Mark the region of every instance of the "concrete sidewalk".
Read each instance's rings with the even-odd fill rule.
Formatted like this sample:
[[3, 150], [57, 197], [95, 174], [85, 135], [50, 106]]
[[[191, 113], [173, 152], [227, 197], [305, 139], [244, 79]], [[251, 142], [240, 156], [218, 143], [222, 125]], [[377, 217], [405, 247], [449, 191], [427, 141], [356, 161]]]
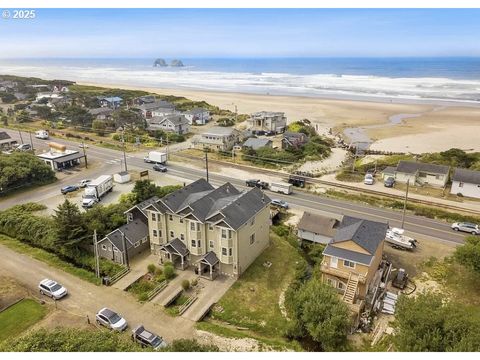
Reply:
[[149, 264], [153, 264], [158, 265], [158, 256], [152, 255], [149, 249], [140, 254], [133, 259], [130, 263], [130, 272], [123, 277], [111, 286], [118, 289], [124, 290], [131, 284], [139, 278], [147, 273], [147, 268]]
[[192, 270], [176, 270], [176, 274], [177, 274], [175, 278], [169, 282], [168, 286], [155, 297], [150, 302], [157, 304], [164, 306], [165, 302], [168, 300], [176, 293], [181, 289], [181, 283], [184, 279], [191, 281], [197, 277]]

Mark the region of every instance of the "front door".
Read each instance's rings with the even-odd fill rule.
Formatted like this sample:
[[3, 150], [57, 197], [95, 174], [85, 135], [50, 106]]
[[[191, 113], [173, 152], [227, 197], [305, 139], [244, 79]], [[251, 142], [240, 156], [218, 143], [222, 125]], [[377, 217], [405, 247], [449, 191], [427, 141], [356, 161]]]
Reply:
[[338, 258], [336, 257], [331, 257], [330, 266], [333, 268], [337, 268], [338, 264]]

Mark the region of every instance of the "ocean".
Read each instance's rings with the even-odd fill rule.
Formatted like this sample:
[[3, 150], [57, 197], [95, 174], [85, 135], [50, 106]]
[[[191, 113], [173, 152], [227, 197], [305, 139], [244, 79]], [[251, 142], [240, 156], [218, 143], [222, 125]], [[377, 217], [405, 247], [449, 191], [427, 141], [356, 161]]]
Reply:
[[[46, 59], [32, 58], [30, 59], [0, 59], [0, 74], [7, 74], [38, 77], [46, 79], [65, 79], [79, 82], [146, 87], [235, 92], [259, 94], [304, 96], [333, 98], [374, 99], [385, 101], [389, 99], [408, 100], [416, 102], [429, 101], [472, 103], [480, 103], [480, 58], [255, 58], [180, 58], [185, 66], [181, 68], [169, 67], [153, 67], [154, 58], [111, 58], [107, 59], [65, 58]], [[166, 59], [167, 63], [173, 59]]]

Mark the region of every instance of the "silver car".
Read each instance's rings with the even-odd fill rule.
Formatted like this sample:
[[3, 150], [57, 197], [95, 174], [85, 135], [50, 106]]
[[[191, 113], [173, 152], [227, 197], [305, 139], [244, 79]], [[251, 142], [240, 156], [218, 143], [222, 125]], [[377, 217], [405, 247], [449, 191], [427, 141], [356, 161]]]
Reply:
[[107, 308], [102, 308], [96, 315], [96, 320], [97, 324], [101, 325], [116, 331], [122, 331], [126, 329], [128, 325], [126, 320], [114, 311]]
[[473, 235], [480, 235], [480, 229], [479, 225], [471, 223], [465, 222], [457, 222], [452, 224], [451, 228], [456, 231], [460, 231], [470, 233]]
[[65, 288], [60, 284], [55, 281], [48, 279], [43, 279], [39, 284], [39, 290], [40, 294], [48, 296], [55, 300], [57, 300], [67, 295], [67, 289]]

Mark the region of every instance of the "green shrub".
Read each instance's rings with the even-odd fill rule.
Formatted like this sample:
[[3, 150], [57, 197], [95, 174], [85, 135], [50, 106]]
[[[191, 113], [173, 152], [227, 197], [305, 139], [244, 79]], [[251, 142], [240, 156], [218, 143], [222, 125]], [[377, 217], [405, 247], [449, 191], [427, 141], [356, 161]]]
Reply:
[[148, 272], [151, 274], [155, 274], [156, 272], [156, 266], [153, 264], [149, 264], [147, 267]]
[[163, 274], [163, 272], [162, 268], [158, 267], [155, 269], [155, 275], [156, 275], [158, 276]]
[[198, 279], [196, 278], [194, 279], [192, 279], [191, 282], [191, 286], [194, 287], [198, 284]]
[[185, 279], [183, 281], [182, 279], [181, 285], [184, 291], [186, 291], [190, 288], [190, 284], [189, 280]]
[[167, 280], [169, 280], [173, 278], [175, 271], [173, 265], [165, 265], [163, 270], [164, 276]]

